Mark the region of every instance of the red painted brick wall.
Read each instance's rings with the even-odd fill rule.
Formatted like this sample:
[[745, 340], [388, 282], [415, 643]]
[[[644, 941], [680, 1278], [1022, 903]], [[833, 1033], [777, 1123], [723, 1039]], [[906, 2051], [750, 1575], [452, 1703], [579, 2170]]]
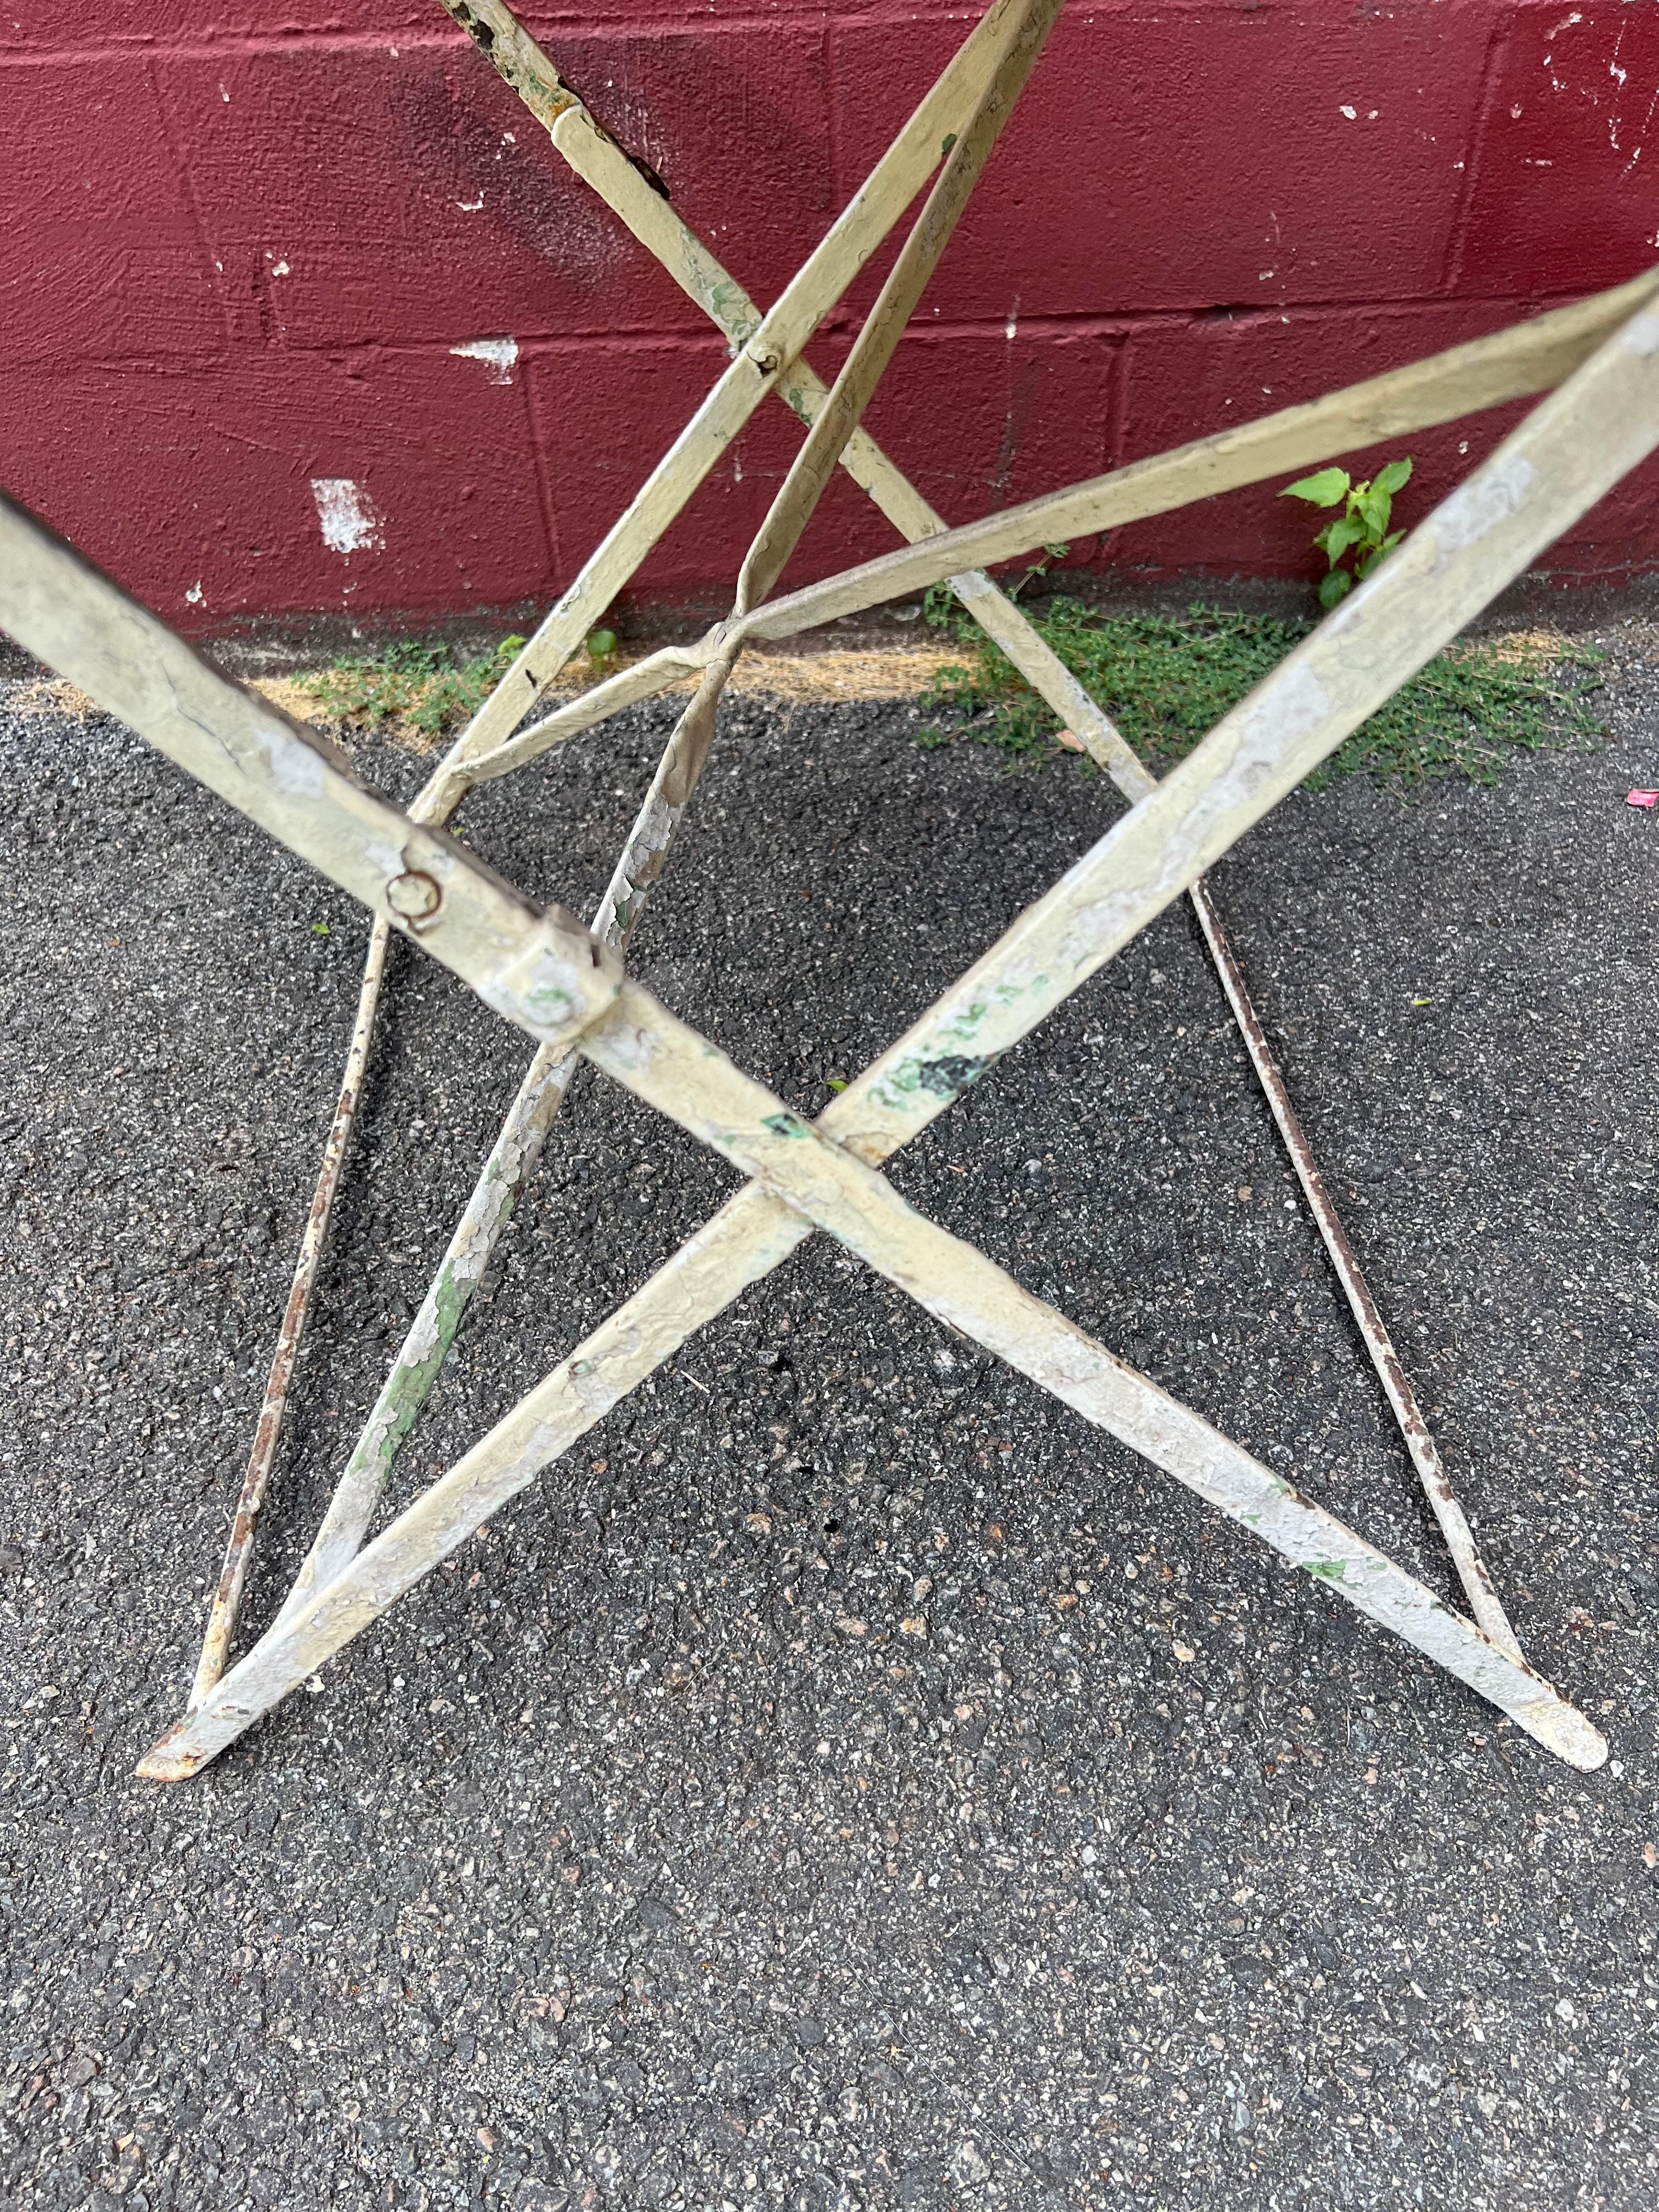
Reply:
[[[177, 622], [309, 608], [441, 614], [547, 598], [571, 574], [719, 370], [720, 346], [430, 0], [64, 0], [0, 26], [0, 478]], [[1659, 0], [1403, 0], [1395, 6], [1073, 0], [872, 413], [871, 428], [951, 520], [967, 518], [1382, 368], [1634, 273], [1659, 252]], [[529, 9], [530, 25], [613, 131], [666, 178], [678, 204], [763, 301], [779, 289], [890, 137], [970, 19], [933, 6], [720, 3], [660, 13], [644, 0], [601, 0], [580, 10]], [[1073, 562], [1152, 572], [1312, 574], [1308, 515], [1262, 487], [1073, 548]], [[642, 573], [656, 597], [720, 597], [787, 459], [791, 423], [765, 410]], [[1659, 567], [1659, 472], [1646, 471], [1601, 507], [1548, 561], [1562, 577], [1625, 575]], [[789, 580], [885, 549], [891, 533], [845, 483], [836, 485]], [[1505, 428], [1514, 410], [1415, 441], [1419, 476], [1401, 503], [1407, 522]], [[506, 367], [456, 349], [510, 336], [517, 355]], [[845, 343], [842, 313], [815, 349], [832, 366]], [[332, 483], [336, 521], [327, 543], [315, 485]]]

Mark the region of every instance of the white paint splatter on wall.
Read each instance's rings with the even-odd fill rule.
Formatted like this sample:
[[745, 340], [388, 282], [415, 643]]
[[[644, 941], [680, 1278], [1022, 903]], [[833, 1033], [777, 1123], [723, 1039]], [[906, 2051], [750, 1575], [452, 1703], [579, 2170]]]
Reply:
[[491, 369], [490, 381], [499, 385], [509, 385], [513, 380], [513, 368], [520, 354], [517, 340], [512, 337], [478, 339], [452, 347], [449, 350], [453, 356], [481, 361], [489, 365]]
[[384, 521], [355, 480], [341, 478], [311, 479], [311, 489], [315, 501], [325, 545], [345, 556], [362, 550], [380, 551], [385, 550]]

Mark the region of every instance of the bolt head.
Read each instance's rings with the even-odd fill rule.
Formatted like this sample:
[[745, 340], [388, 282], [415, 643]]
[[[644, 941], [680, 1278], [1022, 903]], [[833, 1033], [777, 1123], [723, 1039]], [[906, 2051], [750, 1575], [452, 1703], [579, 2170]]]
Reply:
[[386, 889], [387, 903], [394, 914], [410, 921], [428, 919], [437, 911], [442, 898], [441, 887], [430, 875], [420, 871], [407, 871], [392, 880]]

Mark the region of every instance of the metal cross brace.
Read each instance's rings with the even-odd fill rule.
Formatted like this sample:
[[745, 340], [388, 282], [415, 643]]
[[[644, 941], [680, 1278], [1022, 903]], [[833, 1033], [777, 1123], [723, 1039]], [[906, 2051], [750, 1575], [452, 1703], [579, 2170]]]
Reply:
[[[544, 1052], [534, 1061], [350, 1459], [336, 1499], [285, 1610], [343, 1563], [362, 1536], [400, 1445], [430, 1392], [465, 1309], [562, 1103], [574, 1060]], [[621, 151], [501, 0], [443, 1], [551, 136], [555, 144], [741, 352], [767, 319], [669, 205], [659, 178]], [[1275, 1121], [1479, 1623], [1517, 1658], [1516, 1641], [1293, 1108], [1207, 886], [1201, 879], [1188, 894]], [[222, 1673], [278, 1442], [286, 1400], [361, 1091], [384, 975], [387, 927], [373, 929], [348, 1060], [196, 1675], [198, 1699]], [[508, 732], [511, 707], [543, 694], [601, 605], [618, 562], [640, 558], [698, 479], [681, 439], [455, 747], [417, 806], [441, 817], [468, 788], [464, 766]], [[1023, 615], [981, 571], [948, 579], [957, 596], [1132, 803], [1152, 787], [1151, 778], [1108, 719]], [[593, 925], [607, 943], [624, 944], [666, 854], [660, 788], [653, 790]], [[840, 460], [908, 539], [936, 535], [946, 526], [860, 428], [842, 445]], [[830, 394], [803, 357], [779, 368], [769, 341], [756, 362], [776, 393], [811, 427]], [[703, 410], [702, 466], [733, 436], [739, 418], [724, 380]], [[951, 79], [949, 70], [920, 113], [940, 101]]]
[[[1402, 1570], [1018, 1286], [981, 1254], [916, 1216], [873, 1170], [1184, 888], [1659, 440], [1659, 327], [1651, 276], [1601, 299], [957, 532], [763, 605], [855, 422], [1054, 11], [1054, 0], [1031, 0], [1005, 27], [953, 154], [744, 565], [733, 616], [689, 653], [655, 655], [642, 696], [690, 665], [703, 675], [657, 778], [659, 815], [705, 755], [720, 687], [748, 638], [792, 632], [1044, 541], [1057, 507], [1082, 531], [1566, 380], [1374, 576], [1114, 830], [811, 1129], [630, 981], [559, 913], [538, 917], [467, 855], [362, 791], [318, 738], [224, 679], [15, 508], [0, 514], [0, 610], [19, 638], [409, 933], [416, 934], [556, 1055], [575, 1036], [578, 1050], [758, 1178], [471, 1453], [363, 1550], [368, 1516], [327, 1571], [295, 1590], [276, 1625], [143, 1763], [159, 1778], [191, 1773], [433, 1566], [698, 1326], [820, 1225], [956, 1326], [1149, 1456], [1438, 1661], [1576, 1765], [1599, 1764], [1602, 1740], [1510, 1649], [1447, 1608]], [[574, 726], [590, 726], [618, 693], [599, 685]], [[526, 736], [553, 742], [558, 714]]]

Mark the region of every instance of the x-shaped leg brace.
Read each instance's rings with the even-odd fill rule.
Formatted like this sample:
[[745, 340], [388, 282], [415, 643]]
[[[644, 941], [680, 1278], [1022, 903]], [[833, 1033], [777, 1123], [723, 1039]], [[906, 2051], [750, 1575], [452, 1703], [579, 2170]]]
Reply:
[[[337, 1571], [361, 1542], [398, 1449], [435, 1380], [465, 1307], [562, 1101], [574, 1060], [543, 1050], [533, 1063], [363, 1432], [284, 1612]], [[555, 144], [741, 352], [767, 319], [669, 205], [659, 181], [623, 153], [500, 0], [443, 1], [551, 136]], [[1206, 886], [1200, 879], [1188, 896], [1294, 1168], [1481, 1627], [1515, 1657], [1521, 1652], [1297, 1119]], [[467, 787], [462, 767], [501, 743], [528, 681], [539, 696], [600, 605], [595, 597], [620, 563], [636, 559], [683, 501], [696, 476], [688, 451], [712, 459], [717, 439], [731, 437], [744, 393], [724, 380], [447, 760], [416, 809], [441, 817]], [[194, 1694], [198, 1699], [222, 1674], [277, 1442], [293, 1367], [362, 1085], [384, 967], [388, 931], [383, 921], [374, 929], [348, 1063], [198, 1667]], [[957, 596], [1133, 804], [1152, 782], [1115, 727], [1020, 612], [981, 570], [949, 578]], [[625, 943], [665, 857], [673, 824], [658, 779], [593, 925], [608, 943]], [[842, 445], [842, 463], [905, 537], [915, 542], [946, 526], [860, 428]], [[927, 150], [926, 126], [951, 119], [942, 103], [971, 95], [975, 48], [981, 74], [993, 64], [994, 9], [919, 111], [908, 135], [910, 159]], [[775, 377], [775, 345], [766, 341], [756, 365], [811, 428], [830, 393], [802, 357]], [[902, 137], [884, 184], [881, 169], [847, 216], [856, 243], [865, 204], [892, 211], [911, 174]]]
[[[995, 0], [821, 245], [764, 315], [593, 117], [501, 0], [443, 0], [446, 6], [550, 133], [562, 156], [605, 199], [730, 340], [734, 360], [437, 769], [410, 810], [417, 820], [446, 822], [475, 781], [517, 763], [503, 749], [525, 713], [547, 695], [579, 645], [769, 392], [786, 403], [813, 432], [831, 395], [799, 350], [936, 167], [954, 155], [1024, 25], [1055, 10]], [[348, 1538], [349, 1504], [379, 1482], [434, 1380], [466, 1303], [563, 1099], [569, 1068], [539, 1054], [509, 1115], [428, 1297], [375, 1409], [305, 1574], [307, 1584]], [[199, 1698], [223, 1671], [368, 1060], [390, 939], [383, 917], [372, 930], [347, 1061], [203, 1645], [192, 1694]], [[1128, 796], [1139, 796], [1149, 780], [1107, 718], [1007, 597], [981, 571], [950, 578], [956, 596]], [[659, 778], [629, 841], [593, 927], [619, 945], [639, 918], [650, 883], [663, 866], [677, 817], [665, 812]], [[839, 442], [841, 463], [906, 539], [939, 535], [946, 526], [857, 425]], [[1449, 1536], [1495, 1632], [1510, 1633], [1468, 1539], [1449, 1518]], [[1443, 1481], [1447, 1516], [1462, 1519]], [[1206, 909], [1206, 930], [1218, 936], [1219, 921]], [[1266, 1049], [1251, 1045], [1267, 1082]], [[1002, 88], [1004, 115], [1018, 86]]]
[[[587, 968], [573, 955], [570, 918], [523, 907], [464, 850], [409, 824], [403, 846], [387, 834], [397, 812], [353, 783], [319, 739], [231, 685], [18, 509], [0, 510], [0, 609], [21, 641], [359, 896], [377, 902], [412, 873], [442, 885], [441, 906], [424, 917], [432, 948], [532, 1035], [576, 1049], [755, 1179], [471, 1452], [328, 1582], [277, 1623], [142, 1764], [157, 1779], [192, 1773], [434, 1567], [702, 1325], [820, 1226], [959, 1329], [1144, 1455], [1486, 1698], [1564, 1759], [1589, 1769], [1607, 1756], [1598, 1731], [1546, 1682], [1381, 1553], [1018, 1285], [975, 1249], [926, 1221], [875, 1170], [1169, 904], [1659, 441], [1659, 316], [1640, 289], [1611, 336], [1383, 565], [810, 1127], [591, 947]], [[876, 563], [835, 581], [829, 602], [866, 590]], [[936, 549], [949, 562], [973, 532]]]

